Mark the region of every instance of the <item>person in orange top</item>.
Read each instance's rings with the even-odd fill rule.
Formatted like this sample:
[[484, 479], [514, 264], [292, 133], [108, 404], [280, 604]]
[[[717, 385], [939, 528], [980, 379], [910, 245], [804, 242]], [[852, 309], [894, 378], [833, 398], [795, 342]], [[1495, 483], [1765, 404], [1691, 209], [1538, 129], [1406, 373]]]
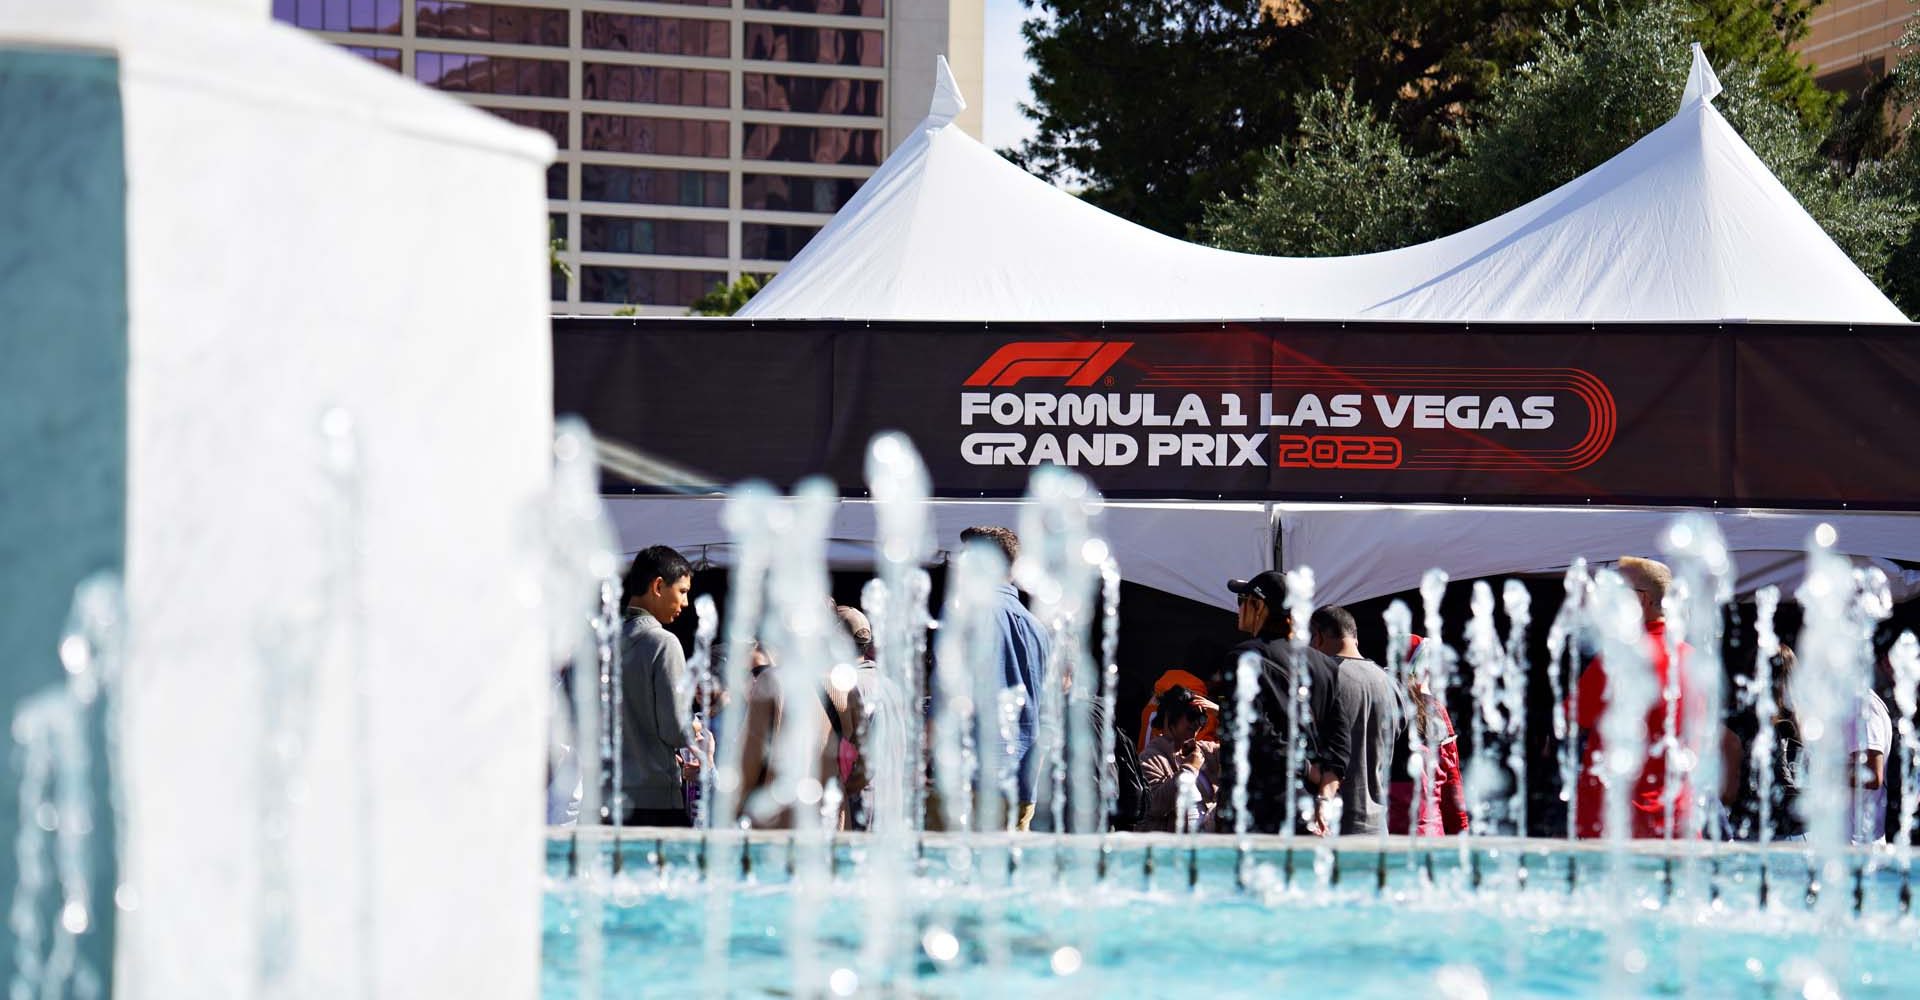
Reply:
[[[1646, 630], [1646, 647], [1656, 685], [1663, 694], [1645, 716], [1646, 745], [1642, 766], [1629, 793], [1632, 838], [1643, 839], [1692, 836], [1690, 786], [1684, 774], [1678, 777], [1669, 820], [1667, 800], [1668, 760], [1661, 743], [1667, 738], [1669, 715], [1685, 732], [1686, 712], [1694, 700], [1685, 679], [1684, 664], [1690, 649], [1683, 643], [1676, 647], [1677, 656], [1670, 662], [1663, 605], [1673, 574], [1664, 563], [1636, 557], [1621, 557], [1616, 568], [1638, 597]], [[1586, 735], [1586, 749], [1576, 787], [1575, 829], [1579, 837], [1596, 838], [1605, 835], [1605, 788], [1599, 772], [1604, 751], [1599, 727], [1607, 706], [1607, 677], [1603, 663], [1597, 656], [1580, 675], [1574, 699], [1573, 719]], [[1670, 714], [1664, 695], [1671, 678], [1676, 681], [1677, 703]]]

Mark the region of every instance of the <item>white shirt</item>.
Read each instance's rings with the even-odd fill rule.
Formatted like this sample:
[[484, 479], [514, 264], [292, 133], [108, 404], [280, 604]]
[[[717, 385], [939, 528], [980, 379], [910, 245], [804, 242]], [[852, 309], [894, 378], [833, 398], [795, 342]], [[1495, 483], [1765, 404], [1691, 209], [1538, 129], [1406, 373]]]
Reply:
[[[1857, 701], [1851, 728], [1849, 750], [1854, 755], [1876, 750], [1884, 757], [1891, 751], [1892, 725], [1889, 712], [1882, 700], [1868, 689]], [[1856, 844], [1877, 842], [1885, 837], [1886, 790], [1884, 780], [1879, 788], [1852, 787], [1852, 807], [1849, 811], [1851, 841]]]

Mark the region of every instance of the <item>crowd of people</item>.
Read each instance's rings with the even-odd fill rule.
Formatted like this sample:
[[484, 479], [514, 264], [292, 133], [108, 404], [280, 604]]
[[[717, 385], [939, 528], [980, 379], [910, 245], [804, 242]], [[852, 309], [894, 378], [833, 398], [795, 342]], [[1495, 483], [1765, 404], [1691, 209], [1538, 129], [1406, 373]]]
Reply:
[[[1234, 831], [1235, 761], [1246, 760], [1245, 830], [1327, 836], [1380, 833], [1452, 834], [1471, 826], [1455, 730], [1442, 692], [1433, 690], [1417, 636], [1400, 657], [1367, 657], [1353, 614], [1338, 605], [1316, 608], [1297, 642], [1282, 573], [1267, 571], [1228, 582], [1243, 639], [1217, 663], [1163, 689], [1152, 699], [1138, 743], [1119, 730], [1104, 782], [1116, 795], [1099, 821], [1102, 828], [1147, 831]], [[755, 642], [749, 654], [739, 778], [743, 816], [755, 827], [787, 827], [796, 808], [837, 808], [839, 826], [858, 829], [907, 812], [906, 794], [915, 726], [932, 727], [936, 706], [915, 704], [877, 669], [873, 629], [861, 610], [833, 607], [848, 659], [810, 687], [784, 678], [771, 651]], [[1691, 767], [1668, 764], [1692, 758], [1698, 699], [1686, 675], [1687, 644], [1668, 640], [1663, 608], [1673, 574], [1657, 561], [1624, 556], [1615, 568], [1640, 601], [1646, 657], [1660, 692], [1634, 735], [1643, 736], [1625, 797], [1632, 837], [1689, 837], [1703, 828], [1723, 838], [1758, 838], [1790, 841], [1805, 837], [1809, 780], [1803, 722], [1796, 707], [1793, 651], [1781, 647], [1762, 696], [1729, 717], [1718, 735], [1723, 768], [1715, 816], [1695, 816]], [[701, 816], [700, 774], [714, 765], [715, 723], [730, 696], [718, 679], [693, 683], [680, 640], [666, 628], [687, 606], [693, 568], [678, 552], [660, 545], [638, 552], [624, 580], [626, 608], [619, 653], [624, 684], [621, 819], [628, 825], [689, 826]], [[990, 634], [998, 677], [1012, 707], [999, 744], [977, 752], [974, 785], [1004, 791], [1007, 825], [1015, 830], [1050, 829], [1055, 817], [1075, 815], [1055, 802], [1056, 753], [1079, 754], [1044, 707], [1054, 638], [1025, 605], [1009, 576], [995, 593]], [[1606, 833], [1603, 720], [1609, 699], [1608, 665], [1596, 655], [1580, 673], [1565, 707], [1581, 743], [1570, 820], [1578, 837]], [[1863, 687], [1849, 738], [1849, 824], [1856, 842], [1884, 835], [1886, 767], [1893, 729], [1884, 702]], [[1019, 538], [1008, 528], [984, 525], [961, 533], [961, 546], [990, 546], [1009, 567], [1019, 556]], [[548, 821], [567, 822], [569, 775], [556, 768]], [[1094, 714], [1087, 732], [1102, 730], [1101, 699], [1056, 697], [1052, 703]], [[810, 771], [798, 783], [777, 781], [777, 760], [810, 761]], [[938, 793], [925, 787], [929, 827], [948, 822]]]

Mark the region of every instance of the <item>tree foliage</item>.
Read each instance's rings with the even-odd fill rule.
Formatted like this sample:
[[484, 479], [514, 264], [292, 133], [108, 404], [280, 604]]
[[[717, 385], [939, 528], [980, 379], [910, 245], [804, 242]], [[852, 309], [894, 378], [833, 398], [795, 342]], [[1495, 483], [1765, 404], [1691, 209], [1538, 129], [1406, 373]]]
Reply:
[[1212, 245], [1241, 252], [1301, 256], [1361, 254], [1389, 249], [1427, 238], [1434, 219], [1429, 193], [1434, 161], [1408, 150], [1393, 127], [1381, 120], [1347, 88], [1315, 92], [1302, 103], [1299, 134], [1287, 145], [1264, 155], [1249, 190], [1244, 195], [1208, 205], [1200, 229]]
[[[1525, 203], [1589, 171], [1673, 117], [1686, 78], [1696, 9], [1676, 0], [1646, 0], [1576, 12], [1548, 26], [1533, 61], [1501, 77], [1488, 91], [1451, 154], [1424, 159], [1343, 92], [1327, 90], [1301, 101], [1304, 123], [1298, 136], [1267, 156], [1247, 195], [1213, 202], [1199, 231], [1207, 241], [1232, 249], [1273, 254], [1358, 253], [1412, 244], [1477, 224]], [[1716, 61], [1724, 90], [1715, 104], [1753, 150], [1858, 265], [1881, 282], [1910, 313], [1920, 302], [1920, 277], [1902, 278], [1906, 252], [1920, 199], [1920, 157], [1844, 170], [1820, 155], [1821, 136], [1786, 92], [1771, 84], [1767, 64]]]
[[1201, 217], [1204, 203], [1247, 187], [1267, 151], [1290, 140], [1301, 126], [1299, 99], [1333, 80], [1352, 87], [1354, 99], [1393, 126], [1404, 143], [1423, 152], [1448, 148], [1469, 107], [1506, 68], [1526, 58], [1538, 41], [1545, 14], [1595, 0], [1029, 0], [1048, 14], [1025, 24], [1035, 101], [1024, 110], [1038, 124], [1036, 137], [1008, 155], [1043, 177], [1081, 182], [1089, 202], [1170, 235], [1182, 235]]
[[1701, 42], [1717, 65], [1730, 63], [1753, 68], [1763, 91], [1775, 102], [1793, 108], [1807, 128], [1826, 129], [1843, 96], [1818, 87], [1810, 64], [1791, 46], [1809, 36], [1812, 14], [1826, 0], [1689, 0], [1686, 26], [1691, 40]]
[[[1186, 236], [1213, 201], [1248, 193], [1277, 156], [1328, 141], [1308, 115], [1316, 93], [1331, 88], [1350, 95], [1349, 109], [1390, 128], [1411, 156], [1451, 159], [1503, 84], [1542, 55], [1553, 31], [1571, 14], [1605, 12], [1628, 17], [1647, 3], [1602, 0], [1025, 0], [1043, 13], [1023, 27], [1034, 68], [1032, 105], [1024, 109], [1037, 125], [1036, 137], [1007, 155], [1042, 177], [1073, 182], [1090, 203], [1168, 234]], [[1810, 13], [1821, 0], [1688, 0], [1683, 7], [1657, 3], [1661, 28], [1673, 28], [1676, 8], [1685, 40], [1702, 40], [1715, 63], [1752, 69], [1771, 103], [1792, 107], [1805, 128], [1825, 129], [1836, 105], [1790, 46], [1807, 33]], [[1641, 107], [1607, 108], [1596, 122], [1577, 87], [1565, 91], [1567, 122], [1594, 122], [1599, 144], [1623, 137], [1611, 127]], [[1665, 62], [1685, 60], [1685, 45], [1659, 56]], [[1585, 162], [1585, 148], [1566, 155]]]
[[760, 275], [743, 274], [731, 283], [718, 283], [707, 293], [694, 301], [689, 310], [689, 315], [708, 316], [731, 316], [744, 306], [764, 285], [764, 280]]

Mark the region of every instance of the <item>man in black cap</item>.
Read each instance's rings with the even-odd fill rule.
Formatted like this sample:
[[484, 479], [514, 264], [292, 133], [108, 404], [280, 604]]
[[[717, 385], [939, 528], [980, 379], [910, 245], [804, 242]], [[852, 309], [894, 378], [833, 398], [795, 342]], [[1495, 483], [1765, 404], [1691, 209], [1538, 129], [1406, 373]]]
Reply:
[[[1238, 596], [1238, 630], [1251, 637], [1232, 649], [1210, 691], [1221, 707], [1222, 814], [1229, 829], [1236, 756], [1231, 745], [1236, 733], [1238, 664], [1243, 653], [1255, 653], [1259, 657], [1248, 729], [1248, 807], [1252, 832], [1281, 833], [1286, 822], [1288, 797], [1305, 794], [1307, 768], [1343, 773], [1347, 766], [1347, 735], [1330, 729], [1323, 732], [1318, 720], [1331, 719], [1339, 661], [1310, 648], [1301, 648], [1298, 672], [1289, 639], [1290, 621], [1284, 608], [1285, 580], [1280, 572], [1268, 569], [1247, 580], [1230, 580], [1227, 588]], [[1305, 755], [1296, 764], [1291, 749], [1295, 686], [1307, 686], [1306, 714], [1300, 719]], [[1301, 830], [1308, 816], [1297, 817]]]

